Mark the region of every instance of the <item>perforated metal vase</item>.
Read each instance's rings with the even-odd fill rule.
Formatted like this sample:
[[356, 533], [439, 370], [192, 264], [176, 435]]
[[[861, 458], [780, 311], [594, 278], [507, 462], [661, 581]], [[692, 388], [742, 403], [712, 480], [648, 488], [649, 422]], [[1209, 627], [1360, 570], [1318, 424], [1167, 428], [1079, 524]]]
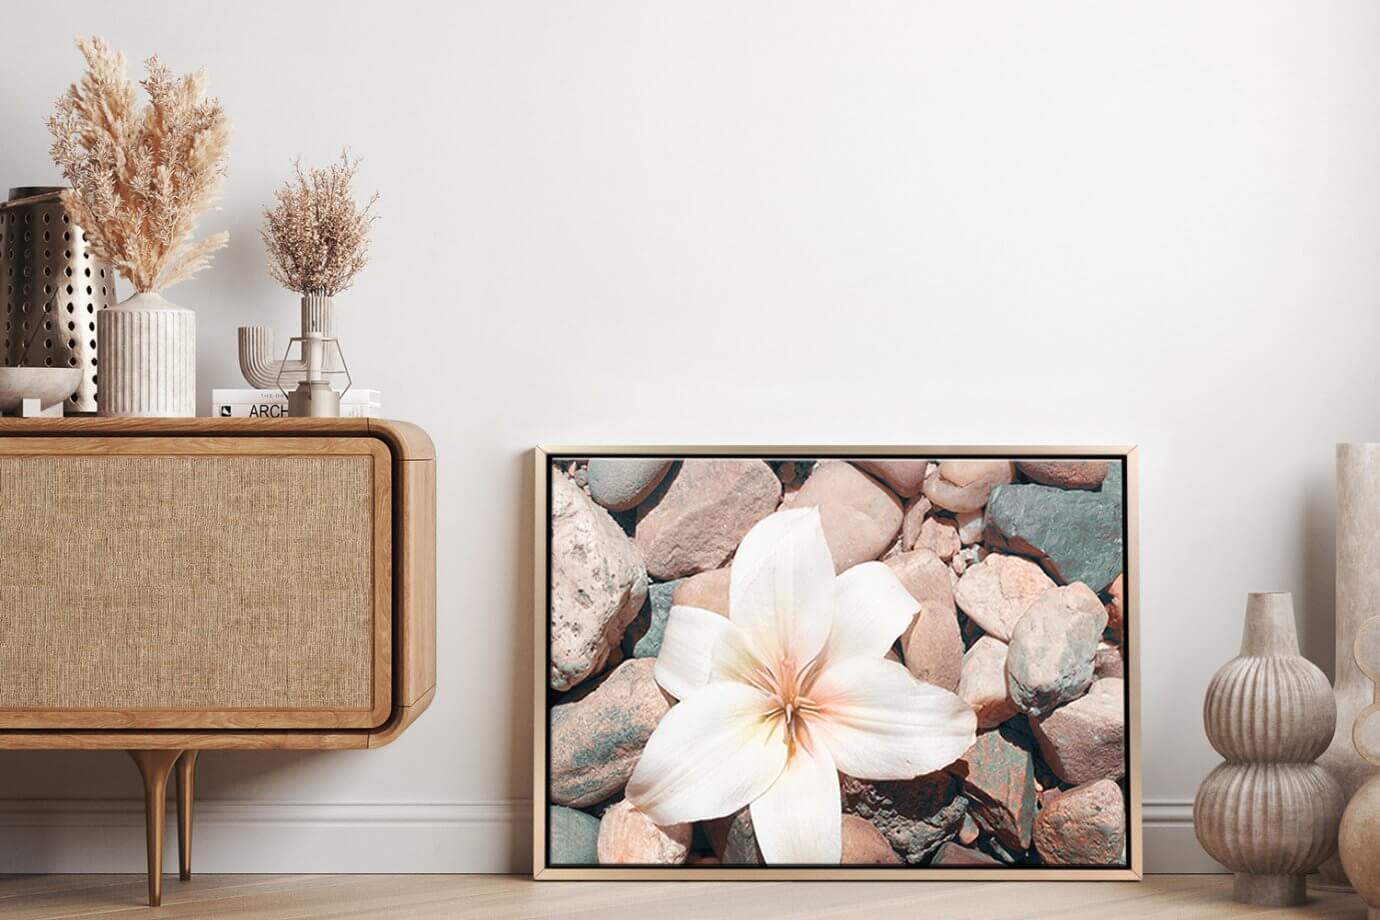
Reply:
[[8, 200], [0, 204], [0, 315], [3, 319], [3, 347], [0, 358], [5, 366], [81, 367], [83, 371], [81, 384], [63, 408], [68, 414], [97, 411], [97, 312], [116, 302], [113, 271], [90, 253], [83, 232], [71, 221], [59, 199], [60, 187], [12, 187]]

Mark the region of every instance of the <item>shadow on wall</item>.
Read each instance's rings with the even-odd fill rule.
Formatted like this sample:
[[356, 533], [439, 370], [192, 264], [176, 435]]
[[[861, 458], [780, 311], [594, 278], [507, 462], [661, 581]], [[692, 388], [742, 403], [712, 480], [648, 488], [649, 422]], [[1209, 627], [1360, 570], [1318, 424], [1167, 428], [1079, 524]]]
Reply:
[[[0, 754], [0, 801], [77, 800], [142, 800], [142, 784], [137, 768], [125, 752], [117, 751], [6, 751]], [[216, 751], [199, 759], [196, 778], [198, 800], [251, 800], [258, 797], [250, 790], [272, 780], [273, 775], [284, 770], [300, 770], [304, 761], [346, 752], [278, 751]]]
[[1331, 680], [1335, 680], [1335, 477], [1329, 476], [1312, 479], [1305, 485], [1299, 550], [1303, 596], [1296, 605], [1301, 608], [1298, 625], [1301, 653], [1321, 668]]

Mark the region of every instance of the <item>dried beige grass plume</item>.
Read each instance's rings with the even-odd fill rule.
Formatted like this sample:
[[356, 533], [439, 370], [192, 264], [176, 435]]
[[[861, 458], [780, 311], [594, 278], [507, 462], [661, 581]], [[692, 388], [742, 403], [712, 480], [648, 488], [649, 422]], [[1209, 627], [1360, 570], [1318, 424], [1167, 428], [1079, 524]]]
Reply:
[[264, 209], [264, 222], [260, 233], [271, 259], [269, 274], [286, 288], [302, 293], [331, 296], [347, 289], [355, 276], [367, 263], [370, 225], [378, 218], [372, 211], [379, 197], [376, 192], [361, 209], [350, 191], [360, 163], [343, 150], [339, 162], [304, 173], [299, 160], [293, 162], [295, 175], [276, 191], [277, 206]]
[[208, 265], [210, 254], [228, 244], [228, 233], [218, 233], [193, 244], [191, 240], [196, 218], [217, 199], [224, 176], [231, 127], [218, 101], [205, 97], [205, 71], [176, 77], [154, 56], [145, 61], [147, 76], [140, 84], [150, 98], [147, 107], [137, 108], [135, 84], [126, 77], [124, 56], [112, 50], [100, 36], [76, 41], [88, 67], [81, 81], [60, 97], [47, 123], [54, 140], [50, 153], [73, 188], [62, 193], [62, 202], [76, 224], [84, 228], [91, 251], [117, 269], [140, 292], [160, 290], [186, 279]]

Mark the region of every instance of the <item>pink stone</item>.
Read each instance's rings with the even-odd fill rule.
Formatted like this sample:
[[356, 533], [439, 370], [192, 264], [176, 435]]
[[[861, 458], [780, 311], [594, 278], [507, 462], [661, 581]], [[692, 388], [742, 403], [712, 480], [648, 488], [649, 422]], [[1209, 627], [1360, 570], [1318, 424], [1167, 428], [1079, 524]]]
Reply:
[[1041, 460], [1039, 461], [1020, 461], [1018, 465], [1020, 470], [1027, 478], [1042, 484], [1068, 489], [1096, 489], [1100, 487], [1109, 469], [1109, 461]]
[[1004, 865], [997, 860], [980, 851], [949, 841], [943, 844], [936, 853], [930, 865], [935, 866], [999, 866]]
[[662, 493], [639, 506], [634, 541], [646, 563], [648, 573], [655, 581], [667, 581], [724, 566], [750, 528], [777, 508], [781, 498], [782, 484], [769, 465], [761, 460], [686, 459], [662, 487]]
[[928, 517], [923, 522], [915, 544], [916, 549], [929, 549], [945, 562], [949, 562], [961, 547], [956, 523], [950, 519]]
[[552, 801], [560, 805], [585, 807], [602, 801], [623, 790], [652, 732], [670, 707], [670, 701], [654, 679], [655, 658], [638, 658], [625, 662], [608, 675], [593, 691], [578, 701], [553, 706], [550, 715], [550, 784]]
[[602, 865], [637, 864], [679, 865], [687, 860], [692, 836], [692, 825], [688, 823], [660, 826], [634, 807], [630, 801], [623, 800], [610, 807], [604, 814], [600, 822], [597, 846], [598, 861]]
[[892, 544], [900, 530], [903, 514], [900, 503], [895, 495], [849, 463], [837, 461], [829, 461], [819, 464], [796, 495], [793, 508], [817, 506], [820, 511], [824, 532], [834, 560], [836, 572], [841, 572], [861, 562], [878, 559]]
[[[955, 609], [952, 579], [948, 567], [930, 550], [917, 550], [888, 558], [885, 562], [907, 590], [921, 604], [921, 613], [932, 607], [953, 613]], [[901, 638], [902, 650], [906, 648], [911, 630], [916, 623], [914, 619]]]
[[1085, 696], [1055, 710], [1043, 719], [1030, 721], [1044, 759], [1054, 773], [1066, 783], [1081, 784], [1103, 779], [1117, 780], [1125, 774], [1124, 680], [1117, 678], [1103, 678], [1094, 682]]
[[1012, 482], [1014, 478], [1014, 463], [1002, 460], [953, 460], [941, 462], [925, 479], [924, 494], [937, 506], [953, 512], [973, 512], [985, 506], [994, 486]]
[[929, 499], [922, 496], [917, 496], [909, 501], [905, 507], [901, 535], [901, 550], [908, 551], [914, 549], [925, 519], [933, 507]]
[[854, 465], [881, 480], [902, 498], [909, 498], [920, 493], [924, 481], [928, 460], [854, 460]]
[[1117, 678], [1124, 678], [1124, 663], [1122, 653], [1119, 645], [1104, 641], [1099, 643], [1094, 662], [1094, 675], [1095, 679], [1112, 677]]
[[879, 830], [867, 820], [852, 814], [843, 814], [841, 827], [842, 839], [841, 865], [901, 865], [902, 861]]
[[551, 604], [549, 685], [558, 692], [570, 689], [604, 666], [611, 651], [617, 647], [628, 624], [635, 618], [647, 594], [647, 574], [636, 548], [606, 511], [592, 502], [574, 481], [558, 473], [551, 476]]
[[980, 730], [992, 728], [1016, 715], [1018, 710], [1008, 693], [1005, 670], [1008, 645], [989, 635], [984, 635], [976, 641], [963, 658], [958, 694], [977, 714], [977, 723]]
[[975, 566], [969, 566], [963, 573], [955, 589], [955, 600], [964, 613], [987, 633], [1008, 643], [1017, 623], [1035, 600], [1056, 585], [1037, 564], [1018, 556], [992, 553]]
[[1008, 849], [1023, 851], [1029, 847], [1037, 803], [1032, 754], [1014, 732], [1001, 728], [980, 733], [974, 745], [949, 770], [964, 778], [964, 792], [970, 802], [970, 811], [980, 828], [996, 837]]
[[689, 577], [677, 584], [672, 593], [672, 605], [695, 607], [728, 616], [729, 610], [729, 592], [731, 569], [726, 567], [697, 574]]
[[905, 637], [904, 652], [904, 665], [918, 679], [953, 692], [957, 691], [964, 660], [964, 646], [955, 610], [951, 606], [935, 603], [923, 604]]
[[965, 846], [975, 843], [979, 838], [980, 834], [980, 830], [973, 819], [971, 815], [965, 814], [964, 820], [957, 837], [958, 841]]
[[1124, 622], [1124, 575], [1118, 575], [1112, 582], [1108, 589], [1111, 602], [1107, 604], [1108, 622], [1108, 628], [1120, 635], [1122, 631]]
[[1045, 865], [1117, 865], [1122, 863], [1126, 834], [1126, 807], [1120, 787], [1112, 780], [1100, 780], [1065, 791], [1050, 801], [1039, 814], [1034, 825], [1033, 840], [1035, 848]]
[[981, 510], [969, 512], [961, 512], [956, 515], [956, 520], [960, 541], [965, 547], [982, 541], [985, 524], [985, 513]]

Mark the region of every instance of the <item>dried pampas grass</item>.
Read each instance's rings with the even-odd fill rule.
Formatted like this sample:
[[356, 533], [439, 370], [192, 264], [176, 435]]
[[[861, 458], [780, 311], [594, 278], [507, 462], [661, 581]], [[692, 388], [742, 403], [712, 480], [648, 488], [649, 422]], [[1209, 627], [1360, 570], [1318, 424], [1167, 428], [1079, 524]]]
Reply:
[[355, 275], [367, 265], [370, 226], [377, 217], [372, 211], [379, 197], [376, 192], [361, 209], [350, 191], [360, 161], [342, 152], [339, 162], [304, 173], [299, 160], [294, 162], [295, 175], [276, 192], [277, 206], [264, 209], [264, 222], [260, 233], [270, 256], [269, 274], [286, 288], [301, 293], [331, 296], [349, 288]]
[[231, 127], [218, 101], [205, 97], [206, 74], [202, 71], [176, 78], [154, 55], [146, 61], [147, 78], [139, 82], [149, 97], [149, 105], [138, 109], [134, 83], [126, 77], [124, 56], [112, 50], [100, 37], [76, 40], [88, 68], [81, 81], [60, 97], [47, 123], [54, 140], [50, 153], [73, 188], [62, 193], [63, 204], [76, 224], [84, 228], [91, 251], [117, 269], [139, 292], [161, 290], [188, 278], [209, 264], [210, 254], [228, 244], [228, 233], [217, 233], [194, 244], [191, 240], [196, 218], [217, 200], [224, 176]]

